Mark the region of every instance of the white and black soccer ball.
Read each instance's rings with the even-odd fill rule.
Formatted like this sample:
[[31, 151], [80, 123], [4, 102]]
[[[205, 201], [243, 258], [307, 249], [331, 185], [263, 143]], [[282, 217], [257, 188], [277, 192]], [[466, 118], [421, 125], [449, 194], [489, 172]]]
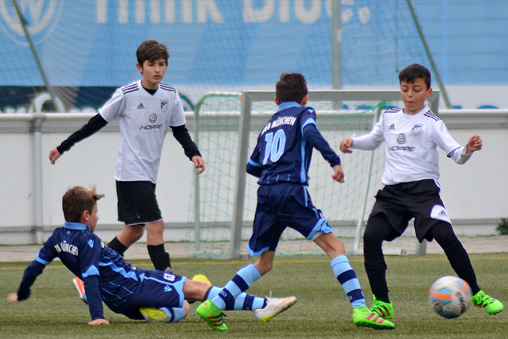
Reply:
[[456, 318], [467, 312], [465, 311], [471, 307], [472, 291], [468, 283], [460, 278], [453, 276], [443, 276], [436, 280], [431, 286], [428, 295], [429, 301], [435, 313], [445, 318]]

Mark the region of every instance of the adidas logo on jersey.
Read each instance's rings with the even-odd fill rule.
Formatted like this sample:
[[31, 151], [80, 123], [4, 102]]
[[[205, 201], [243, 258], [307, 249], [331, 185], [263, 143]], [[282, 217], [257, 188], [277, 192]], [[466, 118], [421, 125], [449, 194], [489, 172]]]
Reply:
[[394, 124], [391, 124], [389, 128], [389, 130], [394, 130], [395, 128]]
[[448, 217], [446, 212], [443, 210], [437, 215], [441, 216]]
[[141, 102], [137, 107], [137, 109], [144, 109], [145, 108], [143, 104]]

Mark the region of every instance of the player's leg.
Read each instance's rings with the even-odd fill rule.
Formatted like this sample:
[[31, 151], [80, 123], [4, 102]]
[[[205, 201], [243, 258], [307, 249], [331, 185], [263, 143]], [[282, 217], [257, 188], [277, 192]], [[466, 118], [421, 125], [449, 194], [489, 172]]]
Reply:
[[373, 303], [370, 309], [375, 313], [385, 319], [393, 319], [394, 311], [393, 305], [389, 298], [389, 291], [386, 278], [387, 267], [382, 249], [382, 243], [387, 240], [391, 240], [399, 236], [396, 230], [390, 225], [385, 214], [379, 213], [369, 218], [364, 234], [364, 264], [373, 296]]
[[[188, 313], [190, 308], [188, 302], [184, 300], [185, 296], [184, 285], [188, 281], [185, 277], [165, 272], [148, 270], [143, 272], [144, 276], [141, 286], [132, 297], [123, 302], [128, 304], [120, 308], [120, 312], [133, 319], [144, 319], [149, 322], [177, 322], [184, 318]], [[116, 311], [119, 303], [112, 298], [111, 301], [106, 298], [106, 304], [114, 311]], [[202, 291], [206, 291], [208, 285], [200, 282]]]
[[147, 247], [149, 255], [154, 266], [156, 270], [166, 271], [170, 272], [172, 271], [169, 252], [166, 252], [163, 238], [164, 226], [164, 222], [162, 219], [155, 222], [146, 224], [147, 234]]
[[119, 254], [123, 256], [125, 252], [128, 248], [142, 237], [144, 233], [144, 229], [143, 225], [124, 225], [122, 230], [115, 238], [111, 240], [108, 246]]
[[366, 326], [379, 329], [388, 328], [395, 328], [392, 323], [379, 317], [371, 312], [366, 306], [364, 296], [355, 272], [350, 265], [345, 253], [345, 249], [344, 245], [334, 234], [320, 210], [313, 206], [309, 193], [305, 187], [299, 187], [293, 185], [287, 188], [289, 198], [285, 200], [285, 204], [279, 210], [278, 214], [280, 224], [287, 225], [300, 233], [308, 239], [313, 241], [328, 255], [334, 275], [337, 279], [348, 296], [353, 308], [353, 320], [355, 325], [360, 326]]
[[282, 199], [287, 196], [286, 192], [287, 186], [299, 186], [297, 185], [263, 185], [259, 187], [257, 194], [257, 203], [253, 226], [253, 232], [249, 241], [248, 250], [250, 254], [257, 257], [255, 264], [251, 264], [239, 270], [236, 274], [212, 300], [207, 300], [199, 306], [196, 312], [199, 315], [215, 330], [227, 330], [228, 328], [223, 322], [221, 314], [228, 303], [232, 303], [241, 293], [245, 291], [257, 280], [263, 275], [272, 269], [275, 252], [279, 239], [287, 224], [277, 222], [278, 217], [277, 212], [283, 203]]
[[[270, 296], [265, 298], [251, 295], [243, 292], [234, 299], [234, 302], [226, 304], [225, 310], [235, 310], [254, 311], [254, 314], [259, 322], [267, 322], [277, 315], [283, 312], [296, 303], [297, 299], [293, 296], [287, 297], [272, 297], [270, 292]], [[209, 280], [205, 277], [206, 281], [196, 279], [197, 275], [190, 280], [193, 281], [197, 281], [205, 284], [208, 289], [203, 299], [200, 293], [198, 296], [200, 301], [212, 299], [219, 295], [219, 294], [223, 287], [212, 286]]]
[[382, 243], [386, 240], [395, 238], [397, 235], [395, 231], [390, 225], [387, 218], [383, 212], [370, 217], [367, 223], [363, 238], [364, 242], [364, 264], [371, 289], [376, 301], [378, 301], [389, 304], [390, 310], [386, 310], [387, 314], [379, 314], [385, 317], [394, 317], [391, 313], [393, 308], [389, 299], [389, 291], [386, 278], [387, 267], [382, 249]]
[[[243, 292], [236, 297], [233, 302], [226, 303], [225, 310], [241, 310], [254, 311], [254, 314], [257, 320], [261, 322], [267, 322], [277, 315], [283, 312], [296, 303], [297, 299], [295, 296], [283, 297], [272, 297], [271, 295], [265, 298], [265, 297], [254, 296]], [[223, 288], [212, 285], [205, 296], [205, 300], [209, 299], [211, 300], [217, 296]]]
[[202, 317], [213, 329], [223, 331], [228, 330], [228, 327], [224, 323], [222, 317], [222, 311], [226, 309], [226, 305], [234, 304], [235, 299], [243, 292], [244, 292], [257, 280], [263, 276], [257, 267], [263, 268], [263, 274], [267, 272], [271, 269], [275, 252], [273, 251], [265, 251], [257, 259], [255, 264], [250, 264], [240, 269], [236, 274], [221, 290], [213, 299], [207, 300], [196, 309], [196, 313]]
[[129, 182], [117, 181], [116, 185], [117, 189], [119, 221], [123, 221], [126, 225], [120, 234], [110, 243], [112, 248], [119, 253], [117, 250], [123, 251], [137, 241], [143, 234], [143, 228], [139, 228], [140, 224], [147, 228], [147, 250], [156, 270], [166, 271], [171, 271], [171, 265], [169, 253], [166, 252], [163, 239], [164, 223], [155, 193], [156, 189], [156, 185], [147, 181], [137, 181]]
[[190, 308], [189, 303], [185, 300], [182, 307], [158, 307], [160, 308], [152, 307], [143, 307], [139, 308], [139, 311], [143, 317], [147, 322], [157, 322], [161, 323], [172, 322], [177, 322], [181, 320], [187, 316], [189, 312]]
[[317, 245], [323, 249], [330, 259], [330, 264], [335, 277], [339, 282], [347, 295], [353, 308], [353, 321], [356, 326], [363, 326], [378, 329], [391, 329], [395, 328], [394, 324], [389, 321], [384, 319], [373, 313], [366, 307], [364, 296], [358, 279], [346, 256], [343, 243], [332, 233], [323, 233], [313, 240]]
[[468, 254], [455, 234], [452, 227], [448, 222], [440, 221], [430, 228], [429, 233], [443, 249], [452, 267], [459, 277], [467, 282], [471, 287], [473, 294], [472, 302], [477, 306], [485, 308], [486, 312], [492, 315], [494, 315], [502, 311], [504, 307], [500, 301], [485, 294], [478, 285], [475, 273]]

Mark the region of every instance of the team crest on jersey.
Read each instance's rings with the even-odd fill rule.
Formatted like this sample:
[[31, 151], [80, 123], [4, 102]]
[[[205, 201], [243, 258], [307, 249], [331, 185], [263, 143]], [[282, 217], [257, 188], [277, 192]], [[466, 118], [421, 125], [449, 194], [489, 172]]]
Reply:
[[155, 123], [157, 120], [157, 115], [154, 113], [153, 113], [149, 116], [149, 120], [151, 123]]
[[414, 125], [411, 131], [411, 132], [413, 135], [417, 135], [421, 133], [423, 125], [419, 124], [415, 124], [417, 125]]
[[404, 144], [406, 141], [406, 137], [404, 133], [400, 133], [397, 137], [397, 142], [400, 144]]
[[166, 112], [168, 109], [168, 100], [161, 100], [161, 110], [162, 112]]

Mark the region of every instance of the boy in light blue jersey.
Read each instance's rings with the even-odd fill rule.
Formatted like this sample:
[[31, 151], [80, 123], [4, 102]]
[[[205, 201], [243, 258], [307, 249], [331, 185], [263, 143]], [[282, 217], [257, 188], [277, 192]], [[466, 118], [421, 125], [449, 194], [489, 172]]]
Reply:
[[316, 125], [316, 113], [312, 108], [306, 107], [308, 92], [305, 77], [298, 73], [283, 73], [276, 85], [276, 95], [275, 99], [278, 109], [262, 130], [258, 138], [256, 146], [247, 164], [247, 172], [259, 178], [258, 198], [252, 234], [248, 247], [248, 252], [257, 258], [255, 263], [240, 269], [215, 298], [211, 298], [197, 308], [196, 312], [215, 330], [228, 330], [222, 319], [222, 311], [228, 303], [238, 295], [248, 289], [253, 283], [271, 270], [280, 236], [287, 227], [293, 228], [308, 239], [314, 241], [329, 257], [334, 276], [338, 279], [349, 298], [353, 309], [353, 320], [355, 325], [383, 329], [395, 328], [392, 323], [374, 314], [367, 308], [360, 284], [345, 254], [344, 244], [334, 236], [331, 228], [318, 209], [314, 207], [307, 189], [308, 183], [307, 176], [311, 160], [312, 151], [315, 147], [330, 164], [333, 170], [332, 179], [344, 183], [344, 175], [339, 158], [319, 132]]
[[[150, 322], [178, 322], [189, 313], [189, 304], [186, 299], [200, 301], [216, 296], [221, 289], [199, 281], [190, 280], [185, 277], [166, 272], [140, 269], [124, 261], [123, 257], [103, 243], [101, 239], [93, 233], [98, 220], [96, 202], [104, 196], [96, 193], [94, 187], [90, 190], [78, 186], [68, 190], [62, 200], [65, 219], [65, 226], [55, 229], [33, 261], [26, 269], [17, 292], [8, 296], [8, 302], [17, 302], [27, 299], [30, 295], [30, 288], [36, 279], [53, 259], [59, 258], [70, 271], [84, 281], [91, 318], [89, 325], [109, 324], [103, 313], [102, 301], [113, 311], [124, 315], [132, 319], [144, 319]], [[283, 298], [260, 298], [243, 293], [225, 307], [231, 310], [251, 310], [255, 313], [262, 310], [266, 313], [275, 304], [285, 303]]]

